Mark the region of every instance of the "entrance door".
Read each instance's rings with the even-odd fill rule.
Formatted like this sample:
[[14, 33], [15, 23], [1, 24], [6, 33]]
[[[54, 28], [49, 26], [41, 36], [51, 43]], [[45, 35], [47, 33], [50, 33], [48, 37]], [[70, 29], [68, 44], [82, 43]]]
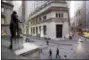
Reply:
[[57, 24], [56, 27], [56, 38], [61, 38], [62, 36], [62, 25]]

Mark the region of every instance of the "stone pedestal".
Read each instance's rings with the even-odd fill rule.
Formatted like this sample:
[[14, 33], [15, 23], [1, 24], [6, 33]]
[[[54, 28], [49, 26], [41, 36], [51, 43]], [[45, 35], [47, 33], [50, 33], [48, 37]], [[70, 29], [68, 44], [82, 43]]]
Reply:
[[23, 49], [15, 50], [15, 54], [19, 56], [31, 58], [39, 58], [40, 56], [40, 47], [35, 44], [31, 43], [29, 43], [25, 42], [24, 44], [23, 42]]
[[40, 56], [40, 49], [39, 48], [35, 48], [37, 49], [30, 50], [22, 54], [19, 55], [21, 56], [31, 58], [39, 58]]
[[12, 46], [13, 50], [18, 50], [23, 48], [23, 37], [21, 37], [13, 39], [13, 45]]

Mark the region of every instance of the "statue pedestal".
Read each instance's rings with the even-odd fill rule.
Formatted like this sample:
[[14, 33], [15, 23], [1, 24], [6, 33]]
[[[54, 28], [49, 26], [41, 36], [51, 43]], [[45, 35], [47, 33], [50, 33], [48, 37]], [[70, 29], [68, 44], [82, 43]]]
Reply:
[[25, 42], [24, 44], [23, 42], [23, 49], [15, 50], [15, 54], [19, 56], [30, 58], [39, 58], [40, 56], [40, 46], [35, 45], [37, 44], [29, 43]]
[[15, 37], [17, 38], [13, 39], [13, 45], [12, 46], [13, 50], [18, 50], [23, 48], [23, 37], [18, 37], [20, 38]]

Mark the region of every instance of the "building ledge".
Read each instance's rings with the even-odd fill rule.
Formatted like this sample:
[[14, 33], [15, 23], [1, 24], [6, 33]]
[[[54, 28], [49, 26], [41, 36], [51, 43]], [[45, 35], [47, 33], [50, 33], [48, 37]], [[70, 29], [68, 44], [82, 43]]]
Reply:
[[9, 26], [9, 24], [1, 24], [1, 26]]
[[62, 10], [64, 11], [64, 10], [68, 11], [68, 9], [67, 4], [61, 3], [60, 4], [56, 3], [52, 2], [54, 3], [51, 2], [44, 7], [45, 8], [39, 8], [41, 9], [35, 10], [31, 15], [30, 13], [29, 19], [31, 19], [41, 14], [51, 10], [59, 10], [57, 11]]
[[39, 22], [32, 24], [33, 25], [39, 24], [47, 22], [62, 22], [62, 23], [69, 20], [67, 19], [69, 18], [49, 18], [49, 19]]
[[65, 2], [55, 2], [57, 1], [53, 2], [52, 1], [47, 3], [46, 3], [39, 7], [35, 9], [35, 11], [31, 13], [31, 15], [35, 14], [37, 12], [46, 7], [52, 3], [57, 3], [68, 4]]
[[9, 7], [13, 7], [15, 6], [10, 3], [6, 2], [1, 2], [2, 7], [4, 6], [2, 5], [11, 6]]

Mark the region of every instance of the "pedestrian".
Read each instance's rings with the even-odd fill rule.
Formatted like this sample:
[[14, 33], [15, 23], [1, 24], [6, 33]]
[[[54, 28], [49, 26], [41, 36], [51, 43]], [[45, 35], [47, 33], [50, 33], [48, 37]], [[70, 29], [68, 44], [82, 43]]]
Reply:
[[47, 39], [46, 43], [47, 41], [47, 45], [49, 45], [49, 41]]
[[72, 36], [69, 36], [69, 39], [72, 40]]
[[58, 55], [60, 58], [59, 54], [59, 49], [57, 47], [56, 54], [56, 59]]
[[40, 50], [41, 54], [42, 52], [42, 47]]
[[67, 55], [64, 55], [65, 59], [67, 58]]
[[52, 50], [50, 48], [49, 52], [49, 56], [53, 57], [52, 56]]
[[27, 37], [26, 40], [26, 42], [29, 42], [30, 39]]
[[65, 35], [64, 38], [65, 40]]

